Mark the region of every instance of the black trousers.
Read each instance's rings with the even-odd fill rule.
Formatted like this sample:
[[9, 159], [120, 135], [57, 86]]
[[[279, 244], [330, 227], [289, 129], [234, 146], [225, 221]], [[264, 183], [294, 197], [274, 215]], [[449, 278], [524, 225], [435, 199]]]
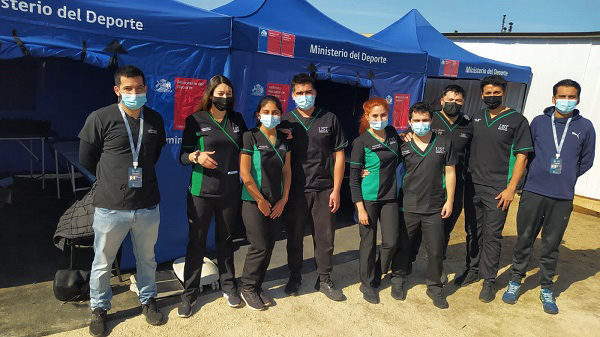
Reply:
[[477, 226], [477, 233], [482, 235], [472, 239], [482, 243], [479, 247], [481, 251], [479, 261], [471, 259], [471, 265], [478, 265], [481, 277], [485, 280], [495, 281], [499, 268], [502, 238], [502, 233], [505, 223], [508, 210], [504, 211], [497, 207], [499, 200], [494, 199], [503, 191], [503, 188], [474, 184], [475, 190], [475, 195], [473, 199], [476, 214]]
[[181, 296], [183, 301], [193, 302], [197, 298], [206, 246], [206, 240], [212, 216], [215, 216], [215, 233], [219, 274], [221, 287], [226, 294], [237, 290], [234, 265], [234, 252], [232, 240], [235, 226], [238, 220], [239, 203], [240, 197], [212, 198], [198, 197], [188, 193], [189, 242], [187, 246], [184, 273], [184, 291]]
[[481, 227], [478, 226], [474, 202], [475, 189], [470, 173], [465, 173], [464, 194], [464, 213], [465, 221], [464, 225], [466, 236], [466, 257], [465, 259], [467, 271], [471, 271], [478, 274], [479, 273], [480, 249], [482, 242], [482, 236]]
[[[476, 226], [475, 212], [473, 204], [473, 194], [474, 194], [472, 182], [469, 174], [465, 180], [461, 175], [457, 175], [453, 207], [451, 216], [443, 220], [445, 241], [444, 250], [444, 261], [447, 257], [447, 250], [451, 233], [454, 229], [458, 219], [464, 208], [465, 214], [465, 231], [467, 235], [467, 243], [469, 243], [470, 229]], [[422, 235], [421, 237], [420, 233], [414, 237], [415, 241], [412, 243], [411, 262], [414, 262], [420, 248]], [[472, 254], [478, 255], [478, 246], [472, 247], [473, 245], [467, 244], [467, 266], [469, 266]]]
[[[364, 201], [364, 205], [368, 215], [369, 221], [369, 226], [359, 224], [360, 243], [359, 254], [359, 272], [361, 281], [364, 286], [376, 286], [376, 264], [380, 263], [381, 271], [385, 274], [389, 269], [391, 264], [392, 274], [392, 282], [400, 282], [399, 257], [396, 253], [399, 236], [399, 207], [397, 199], [392, 201]], [[381, 225], [382, 241], [379, 260], [376, 260], [377, 232], [378, 220]]]
[[333, 269], [332, 261], [334, 248], [335, 224], [335, 214], [330, 211], [329, 204], [329, 197], [332, 191], [331, 189], [315, 192], [305, 192], [291, 191], [289, 198], [290, 202], [286, 207], [285, 216], [287, 240], [288, 266], [290, 270], [290, 278], [298, 280], [301, 279], [301, 273], [303, 258], [303, 241], [305, 226], [309, 226], [313, 239], [315, 260], [318, 274], [321, 280], [326, 280]]
[[440, 212], [429, 214], [422, 214], [407, 212], [405, 211], [401, 217], [400, 238], [399, 248], [396, 253], [400, 255], [399, 259], [401, 275], [405, 276], [408, 275], [408, 267], [411, 258], [412, 244], [416, 235], [421, 231], [427, 252], [428, 258], [427, 271], [426, 275], [428, 288], [437, 291], [441, 291], [442, 285], [441, 279], [443, 260], [444, 236], [444, 227]]
[[520, 200], [517, 217], [517, 226], [518, 238], [514, 250], [512, 272], [512, 281], [519, 283], [525, 277], [528, 264], [532, 255], [534, 242], [540, 231], [542, 232], [541, 240], [542, 246], [540, 261], [540, 283], [542, 288], [548, 288], [552, 286], [559, 254], [559, 247], [568, 224], [573, 207], [573, 200], [564, 200], [551, 198], [524, 190]]
[[242, 216], [246, 229], [246, 236], [250, 244], [248, 249], [241, 279], [242, 285], [245, 289], [252, 288], [259, 288], [264, 281], [271, 258], [278, 230], [280, 228], [281, 218], [273, 219], [262, 214], [259, 209], [256, 202], [246, 201], [242, 201]]

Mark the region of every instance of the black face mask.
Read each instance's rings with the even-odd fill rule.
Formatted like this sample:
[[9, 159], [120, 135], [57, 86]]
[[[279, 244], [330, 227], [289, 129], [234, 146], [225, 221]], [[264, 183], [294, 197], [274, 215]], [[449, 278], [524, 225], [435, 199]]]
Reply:
[[234, 101], [233, 97], [213, 97], [212, 99], [212, 103], [217, 109], [221, 111], [228, 110], [232, 110]]
[[459, 104], [455, 102], [444, 102], [443, 111], [447, 116], [452, 117], [456, 116], [462, 109], [463, 105]]
[[488, 106], [488, 108], [493, 110], [494, 109], [498, 108], [501, 104], [502, 102], [503, 96], [484, 96], [483, 99], [484, 103]]

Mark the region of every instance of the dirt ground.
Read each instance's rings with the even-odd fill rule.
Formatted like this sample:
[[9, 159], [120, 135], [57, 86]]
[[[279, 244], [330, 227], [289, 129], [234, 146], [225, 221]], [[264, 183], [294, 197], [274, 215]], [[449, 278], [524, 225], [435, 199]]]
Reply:
[[[539, 256], [540, 240], [536, 240], [536, 249], [517, 304], [509, 305], [502, 302], [501, 297], [509, 278], [509, 266], [516, 235], [515, 219], [518, 199], [514, 201], [504, 232], [503, 248], [496, 300], [487, 304], [478, 301], [481, 282], [462, 288], [455, 287], [451, 281], [444, 290], [451, 308], [444, 310], [436, 309], [424, 292], [425, 257], [422, 250], [407, 284], [408, 293], [406, 301], [396, 301], [390, 297], [389, 277], [385, 278], [380, 289], [381, 304], [373, 305], [364, 301], [359, 291], [358, 264], [356, 258], [334, 265], [333, 278], [346, 294], [348, 300], [334, 303], [312, 288], [317, 275], [313, 271], [304, 275], [300, 297], [287, 297], [283, 291], [286, 279], [272, 280], [265, 284], [267, 291], [277, 302], [276, 306], [261, 312], [252, 311], [246, 307], [235, 309], [229, 308], [219, 292], [212, 291], [201, 296], [194, 309], [194, 315], [186, 320], [176, 316], [176, 300], [159, 302], [162, 312], [169, 317], [165, 325], [157, 327], [149, 326], [141, 315], [132, 317], [109, 313], [109, 327], [111, 336], [305, 336], [396, 336], [401, 335], [454, 336], [458, 335], [547, 336], [600, 336], [600, 301], [598, 295], [600, 288], [600, 219], [573, 212], [563, 243], [554, 289], [560, 311], [558, 315], [544, 314], [539, 299]], [[462, 217], [453, 233], [445, 266], [451, 280], [463, 270], [465, 249]], [[55, 336], [88, 336], [87, 326], [78, 329], [60, 333]], [[358, 247], [358, 231], [355, 225], [340, 230], [355, 233], [353, 246]], [[284, 241], [277, 242], [276, 253], [285, 254]], [[337, 240], [354, 237], [338, 234]], [[307, 236], [305, 243], [310, 249], [312, 245]], [[342, 253], [336, 248], [336, 256]], [[244, 257], [236, 253], [236, 259]]]

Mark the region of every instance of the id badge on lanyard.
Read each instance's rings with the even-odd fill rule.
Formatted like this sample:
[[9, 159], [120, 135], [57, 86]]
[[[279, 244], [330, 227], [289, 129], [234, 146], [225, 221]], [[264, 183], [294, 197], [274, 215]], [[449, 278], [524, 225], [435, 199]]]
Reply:
[[565, 139], [572, 117], [569, 117], [565, 125], [561, 139], [560, 143], [558, 142], [556, 129], [555, 122], [555, 118], [554, 113], [551, 118], [552, 129], [556, 151], [556, 155], [555, 158], [551, 158], [550, 167], [549, 173], [560, 175], [562, 172], [562, 158], [560, 158], [560, 155]]
[[140, 113], [140, 125], [137, 146], [138, 147], [134, 147], [132, 132], [124, 111], [119, 103], [119, 108], [127, 130], [133, 159], [133, 166], [129, 168], [128, 173], [128, 188], [141, 188], [143, 179], [142, 178], [142, 168], [138, 166], [138, 162], [141, 146], [143, 135], [143, 128], [144, 124], [143, 113], [143, 107]]

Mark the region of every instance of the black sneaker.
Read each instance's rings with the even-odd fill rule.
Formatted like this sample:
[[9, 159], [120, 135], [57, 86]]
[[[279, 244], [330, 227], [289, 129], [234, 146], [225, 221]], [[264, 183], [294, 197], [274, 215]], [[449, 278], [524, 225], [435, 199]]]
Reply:
[[238, 308], [242, 305], [242, 301], [237, 291], [234, 291], [229, 293], [223, 292], [223, 296], [227, 299], [227, 305], [233, 308]]
[[330, 278], [327, 278], [326, 281], [321, 281], [317, 278], [315, 286], [316, 290], [321, 292], [327, 296], [330, 299], [334, 301], [343, 301], [345, 298], [343, 292], [335, 287], [334, 283], [332, 282]]
[[89, 333], [93, 336], [103, 336], [105, 332], [105, 320], [107, 313], [107, 311], [101, 308], [97, 308], [93, 310], [89, 327]]
[[483, 303], [488, 303], [494, 300], [495, 298], [495, 281], [485, 280], [483, 284], [483, 286], [479, 296], [480, 301], [485, 302]]
[[178, 317], [187, 318], [191, 316], [193, 312], [193, 306], [197, 303], [194, 300], [191, 304], [189, 301], [183, 300], [178, 307]]
[[463, 287], [476, 282], [479, 280], [479, 273], [477, 272], [469, 271], [465, 271], [461, 276], [457, 277], [454, 281], [455, 285], [462, 287]]
[[147, 303], [142, 305], [142, 312], [145, 317], [147, 322], [151, 325], [160, 325], [164, 322], [164, 318], [162, 313], [158, 309], [156, 303], [156, 298], [150, 298]]
[[432, 291], [431, 289], [427, 289], [426, 293], [433, 301], [434, 306], [441, 309], [445, 309], [449, 307], [449, 305], [447, 301], [443, 295], [441, 289], [437, 291]]
[[259, 296], [265, 306], [270, 306], [274, 305], [274, 300], [267, 295], [266, 294], [260, 286], [257, 290]]
[[260, 297], [257, 291], [253, 288], [248, 288], [250, 289], [242, 289], [241, 296], [244, 301], [250, 309], [259, 311], [265, 309], [265, 306]]
[[297, 296], [298, 294], [301, 283], [301, 279], [290, 278], [288, 282], [285, 287], [284, 292], [289, 296]]
[[368, 302], [374, 304], [378, 304], [380, 301], [378, 293], [377, 293], [373, 287], [367, 286], [361, 284], [359, 288], [359, 289], [363, 294], [363, 298]]
[[392, 283], [391, 286], [391, 295], [394, 299], [402, 301], [406, 299], [406, 294], [403, 287], [404, 282], [400, 282], [402, 283]]

